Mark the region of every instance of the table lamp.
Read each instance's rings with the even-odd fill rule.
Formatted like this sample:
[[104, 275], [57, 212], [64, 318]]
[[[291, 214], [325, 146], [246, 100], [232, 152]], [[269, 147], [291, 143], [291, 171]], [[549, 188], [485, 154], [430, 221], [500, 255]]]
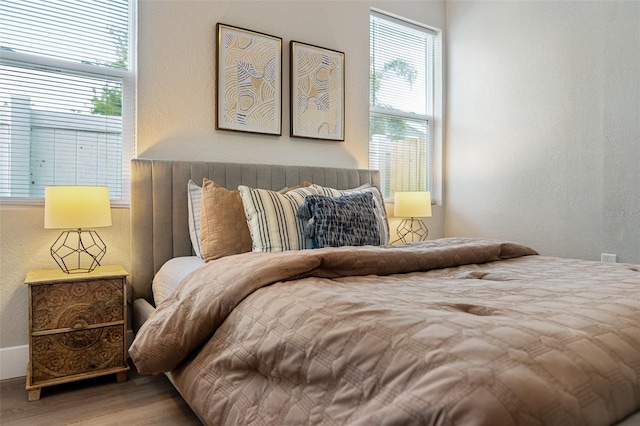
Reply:
[[407, 192], [395, 192], [394, 216], [404, 218], [400, 223], [397, 229], [398, 240], [404, 243], [425, 240], [428, 235], [428, 229], [421, 220], [415, 218], [426, 217], [432, 217], [430, 191], [411, 191]]
[[51, 255], [62, 270], [67, 273], [85, 273], [93, 271], [100, 263], [106, 252], [106, 246], [96, 231], [83, 229], [111, 226], [111, 212], [108, 186], [46, 186], [45, 191], [44, 229], [65, 229], [50, 248]]

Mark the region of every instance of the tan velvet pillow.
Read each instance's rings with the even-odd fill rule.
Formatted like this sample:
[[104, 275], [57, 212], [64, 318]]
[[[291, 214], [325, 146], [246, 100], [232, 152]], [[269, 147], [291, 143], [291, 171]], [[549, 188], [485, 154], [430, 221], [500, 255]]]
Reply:
[[218, 185], [214, 181], [204, 178], [202, 189], [200, 235], [202, 255], [204, 260], [208, 261], [235, 254], [250, 252], [252, 248], [252, 242], [246, 219], [242, 201], [239, 192], [227, 189]]

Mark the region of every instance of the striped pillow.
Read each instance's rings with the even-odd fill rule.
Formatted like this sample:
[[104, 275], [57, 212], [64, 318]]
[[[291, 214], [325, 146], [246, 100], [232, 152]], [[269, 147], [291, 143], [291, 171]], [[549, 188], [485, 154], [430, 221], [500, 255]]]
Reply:
[[238, 189], [240, 193], [252, 241], [252, 252], [273, 252], [291, 250], [308, 249], [312, 248], [312, 240], [304, 235], [305, 221], [297, 217], [297, 212], [306, 195], [316, 195], [317, 191], [313, 188], [300, 188], [291, 190], [283, 194], [275, 191], [256, 189], [241, 185]]
[[314, 188], [320, 196], [321, 195], [335, 197], [350, 194], [371, 192], [373, 195], [373, 199], [375, 206], [375, 214], [377, 218], [378, 228], [380, 239], [380, 245], [389, 245], [390, 240], [389, 235], [389, 227], [383, 198], [381, 192], [377, 187], [366, 184], [353, 189], [339, 190], [329, 187], [325, 187], [315, 184], [311, 184], [308, 188]]

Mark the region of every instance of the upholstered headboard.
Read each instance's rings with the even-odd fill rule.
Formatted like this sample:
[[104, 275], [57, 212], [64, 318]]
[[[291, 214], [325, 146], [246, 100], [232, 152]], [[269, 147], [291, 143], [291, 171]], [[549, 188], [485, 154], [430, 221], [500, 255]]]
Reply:
[[340, 189], [354, 188], [366, 182], [379, 187], [380, 181], [379, 172], [375, 170], [275, 165], [244, 164], [213, 162], [197, 162], [136, 159], [132, 163], [131, 211], [131, 273], [130, 277], [133, 289], [133, 299], [143, 298], [152, 302], [151, 283], [155, 274], [166, 261], [174, 257], [192, 255], [192, 250], [188, 226], [187, 185], [189, 179], [200, 185], [205, 177], [233, 190], [242, 185], [258, 188], [279, 190], [285, 187], [300, 185], [305, 181]]

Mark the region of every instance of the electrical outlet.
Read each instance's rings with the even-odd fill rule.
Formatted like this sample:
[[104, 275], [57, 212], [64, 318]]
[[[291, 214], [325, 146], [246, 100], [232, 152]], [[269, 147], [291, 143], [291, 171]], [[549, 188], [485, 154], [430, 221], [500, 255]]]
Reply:
[[616, 263], [617, 261], [617, 256], [616, 254], [612, 254], [602, 253], [601, 256], [601, 262], [608, 263]]

